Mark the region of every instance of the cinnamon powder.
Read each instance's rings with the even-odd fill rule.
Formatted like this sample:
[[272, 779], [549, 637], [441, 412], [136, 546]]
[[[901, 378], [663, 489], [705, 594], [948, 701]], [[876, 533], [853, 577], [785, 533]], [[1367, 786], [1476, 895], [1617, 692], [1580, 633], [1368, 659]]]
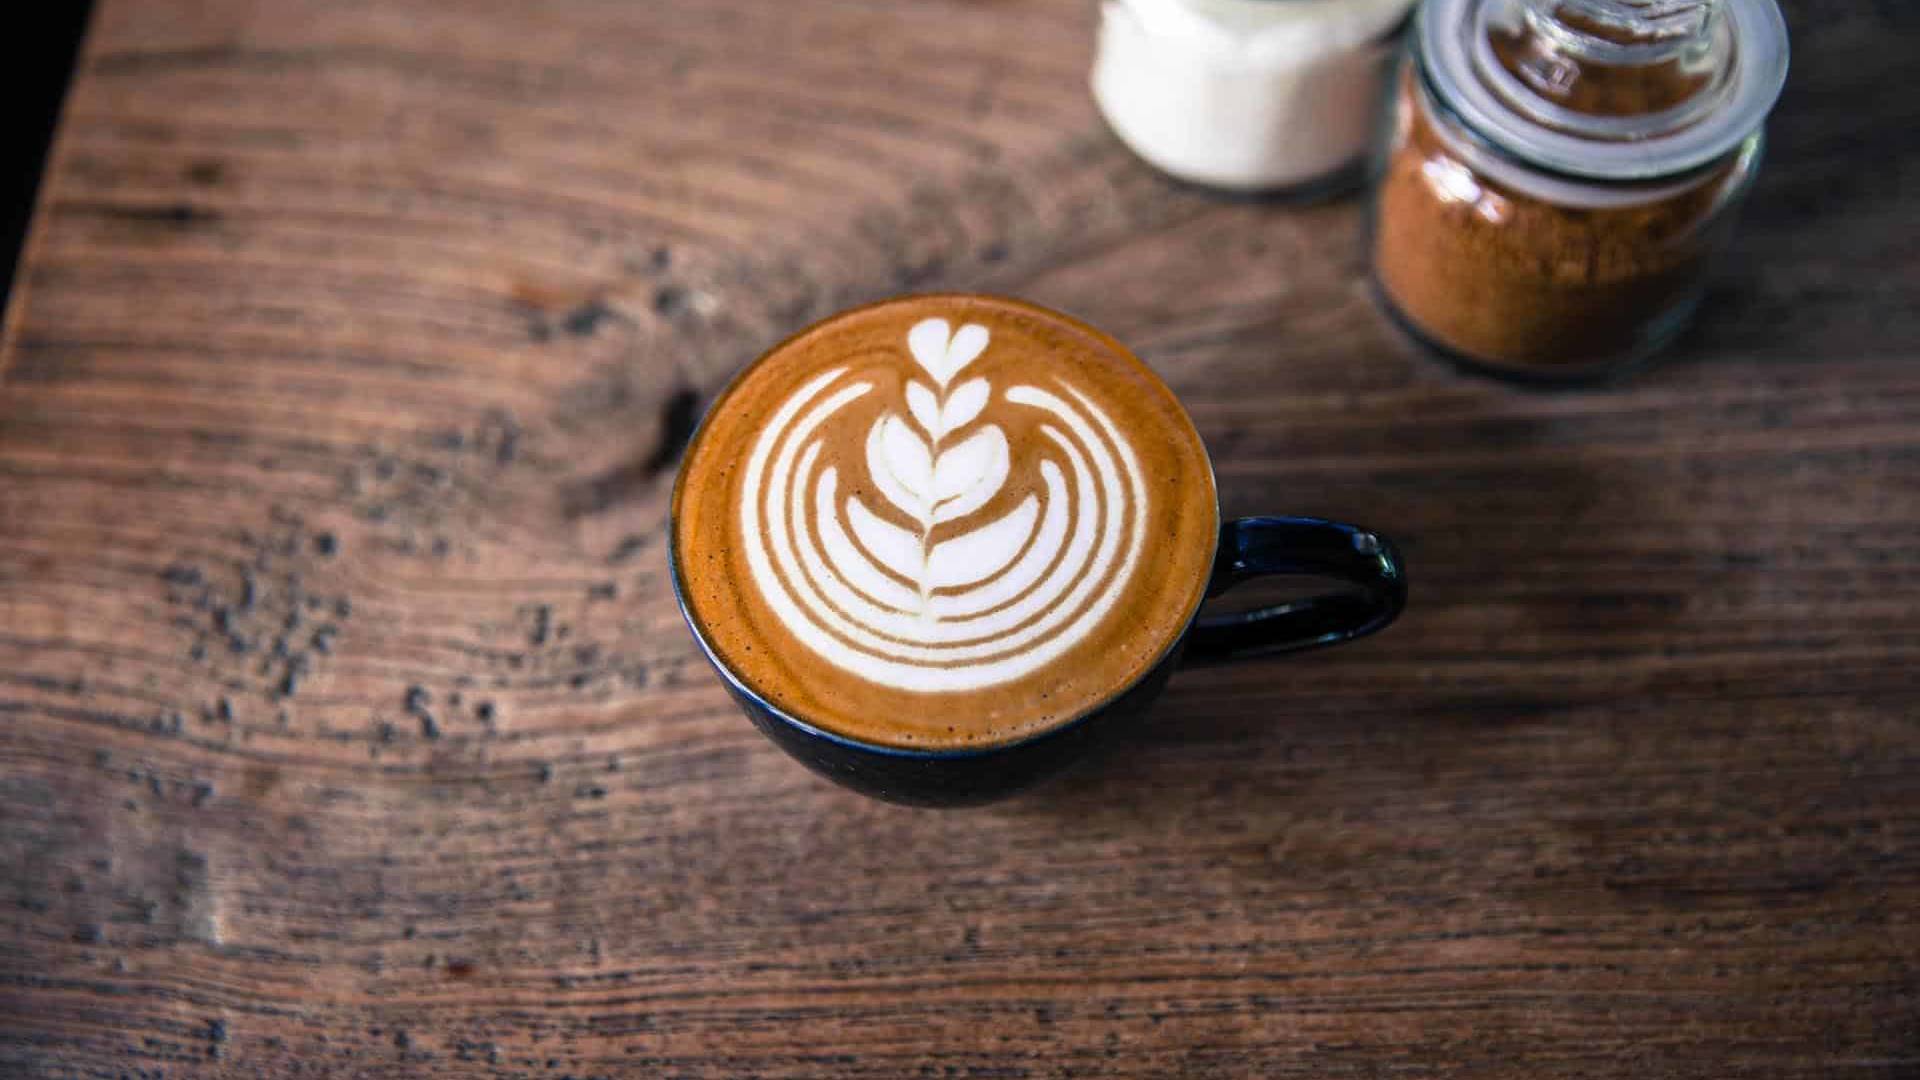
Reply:
[[1396, 127], [1375, 197], [1372, 252], [1378, 283], [1399, 314], [1430, 342], [1469, 360], [1526, 373], [1570, 375], [1591, 373], [1645, 355], [1679, 330], [1703, 290], [1705, 261], [1731, 216], [1726, 211], [1753, 171], [1749, 155], [1739, 155], [1703, 171], [1691, 185], [1669, 179], [1645, 186], [1650, 201], [1632, 201], [1636, 184], [1602, 183], [1616, 205], [1594, 208], [1556, 204], [1488, 178], [1461, 158], [1437, 132], [1434, 105], [1409, 70], [1401, 74]]

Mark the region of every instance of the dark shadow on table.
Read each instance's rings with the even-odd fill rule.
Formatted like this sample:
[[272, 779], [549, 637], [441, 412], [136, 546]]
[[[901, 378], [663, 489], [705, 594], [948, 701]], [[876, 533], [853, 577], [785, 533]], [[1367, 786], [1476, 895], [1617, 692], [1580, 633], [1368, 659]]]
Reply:
[[0, 130], [0, 311], [5, 311], [58, 115], [73, 70], [81, 38], [91, 12], [92, 0], [75, 0], [69, 3], [36, 6], [39, 32], [30, 33], [19, 27], [0, 44], [0, 69], [10, 72], [11, 91]]

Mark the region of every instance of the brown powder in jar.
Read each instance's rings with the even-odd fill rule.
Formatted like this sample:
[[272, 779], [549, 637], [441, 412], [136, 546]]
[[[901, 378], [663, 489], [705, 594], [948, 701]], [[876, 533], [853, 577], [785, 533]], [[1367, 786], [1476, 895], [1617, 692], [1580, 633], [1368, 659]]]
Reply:
[[[1372, 256], [1379, 285], [1400, 314], [1431, 342], [1479, 363], [1549, 375], [1584, 374], [1644, 354], [1678, 330], [1702, 290], [1705, 260], [1728, 216], [1720, 212], [1750, 171], [1741, 156], [1708, 170], [1677, 193], [1635, 205], [1601, 208], [1560, 207], [1511, 189], [1478, 173], [1440, 139], [1429, 101], [1408, 70], [1401, 75], [1396, 130], [1376, 197]], [[1609, 192], [1632, 192], [1633, 184], [1602, 183]], [[1672, 189], [1670, 180], [1652, 186]]]

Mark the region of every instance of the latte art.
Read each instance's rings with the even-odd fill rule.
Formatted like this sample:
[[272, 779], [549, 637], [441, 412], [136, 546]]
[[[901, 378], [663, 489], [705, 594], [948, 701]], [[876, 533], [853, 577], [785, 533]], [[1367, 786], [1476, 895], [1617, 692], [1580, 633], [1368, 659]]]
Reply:
[[[834, 366], [803, 384], [780, 405], [751, 449], [740, 490], [739, 522], [753, 583], [770, 609], [802, 644], [835, 666], [877, 684], [917, 693], [977, 689], [1012, 681], [1055, 661], [1099, 624], [1140, 565], [1146, 492], [1141, 466], [1126, 438], [1100, 406], [1061, 377], [1001, 386], [964, 372], [992, 343], [987, 327], [932, 318], [913, 324], [904, 344], [917, 369], [904, 383], [903, 400], [889, 404], [866, 429], [859, 478], [842, 478], [845, 465], [828, 462], [828, 434], [849, 422], [846, 407], [876, 391], [876, 383]], [[982, 415], [992, 403], [1034, 412], [1041, 438], [1030, 461], [1015, 461], [1003, 427]], [[1040, 481], [1008, 509], [989, 511], [1018, 469]]]
[[835, 315], [774, 346], [718, 396], [688, 448], [674, 493], [672, 567], [690, 625], [735, 689], [815, 726], [855, 740], [902, 747], [979, 748], [1038, 735], [1097, 709], [1153, 671], [1177, 644], [1209, 583], [1219, 522], [1212, 477], [1198, 434], [1167, 387], [1119, 342], [1067, 316], [1009, 298], [949, 294], [898, 298]]

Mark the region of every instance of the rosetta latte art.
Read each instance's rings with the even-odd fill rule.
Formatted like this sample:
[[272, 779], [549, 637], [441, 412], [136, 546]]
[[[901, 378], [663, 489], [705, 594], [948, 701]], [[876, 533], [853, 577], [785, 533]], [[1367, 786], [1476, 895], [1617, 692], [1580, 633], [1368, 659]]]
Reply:
[[[818, 656], [873, 683], [915, 692], [963, 692], [1011, 681], [1055, 661], [1100, 625], [1136, 571], [1144, 541], [1146, 490], [1141, 468], [1125, 437], [1094, 401], [1059, 379], [999, 388], [963, 373], [989, 346], [986, 327], [927, 318], [910, 328], [906, 344], [917, 370], [906, 380], [904, 399], [881, 411], [864, 438], [864, 484], [823, 456], [824, 434], [853, 421], [845, 407], [876, 389], [845, 366], [827, 370], [802, 385], [781, 404], [755, 442], [746, 465], [738, 513], [752, 582], [783, 625]], [[993, 419], [1008, 420], [1008, 409], [1034, 410], [1040, 440], [1026, 440], [1037, 460], [1016, 462], [1007, 434]], [[1017, 472], [1039, 480], [1017, 504], [990, 506]]]

